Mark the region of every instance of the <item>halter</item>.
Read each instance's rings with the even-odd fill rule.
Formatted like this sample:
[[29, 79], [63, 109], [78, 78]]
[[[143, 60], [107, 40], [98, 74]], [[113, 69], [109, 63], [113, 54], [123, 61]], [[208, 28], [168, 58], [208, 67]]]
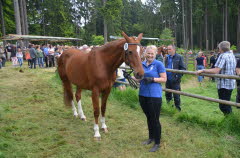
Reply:
[[125, 43], [124, 46], [125, 54], [124, 58], [125, 56], [125, 60], [124, 60], [126, 64], [130, 66], [130, 71], [126, 72], [128, 71], [122, 70], [123, 71], [123, 75], [128, 81], [131, 87], [135, 88], [136, 89], [139, 87], [137, 82], [133, 79], [132, 80], [131, 74], [134, 70], [132, 68], [129, 62], [126, 61], [127, 57], [129, 54], [128, 45], [136, 45], [141, 46], [141, 44], [139, 43]]
[[130, 63], [128, 62], [126, 62], [127, 56], [128, 54], [129, 56], [129, 52], [128, 47], [130, 45], [134, 45], [143, 46], [139, 43], [125, 43], [124, 46], [125, 56], [125, 60], [124, 60], [126, 64], [130, 66], [131, 69]]

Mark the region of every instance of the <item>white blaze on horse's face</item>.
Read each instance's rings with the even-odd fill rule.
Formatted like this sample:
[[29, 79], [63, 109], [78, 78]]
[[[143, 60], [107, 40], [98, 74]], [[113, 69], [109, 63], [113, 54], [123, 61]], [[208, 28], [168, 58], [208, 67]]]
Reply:
[[137, 45], [137, 52], [139, 57], [141, 57], [140, 54], [140, 46]]

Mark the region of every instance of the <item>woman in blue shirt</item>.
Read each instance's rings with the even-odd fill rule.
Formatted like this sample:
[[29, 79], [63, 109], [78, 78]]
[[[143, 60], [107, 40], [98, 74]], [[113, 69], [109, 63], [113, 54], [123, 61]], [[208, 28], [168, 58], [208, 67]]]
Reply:
[[143, 142], [143, 144], [150, 144], [153, 142], [155, 142], [154, 146], [150, 149], [150, 152], [154, 152], [158, 150], [160, 146], [161, 130], [161, 125], [159, 119], [160, 115], [160, 111], [162, 103], [162, 88], [161, 83], [165, 83], [167, 79], [166, 75], [166, 71], [164, 66], [162, 62], [155, 59], [156, 57], [157, 51], [157, 47], [152, 45], [147, 47], [145, 57], [146, 55], [146, 60], [142, 62], [142, 63], [144, 70], [144, 79], [140, 81], [139, 100], [142, 109], [147, 118], [148, 129], [149, 133], [149, 139]]

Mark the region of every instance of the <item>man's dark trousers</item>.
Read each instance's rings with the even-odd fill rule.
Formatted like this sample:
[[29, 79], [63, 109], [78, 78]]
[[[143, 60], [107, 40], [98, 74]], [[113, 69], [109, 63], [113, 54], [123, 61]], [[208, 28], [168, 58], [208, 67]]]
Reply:
[[[219, 99], [230, 101], [231, 95], [233, 90], [231, 89], [220, 88], [219, 90], [218, 88], [218, 93]], [[232, 110], [231, 106], [223, 104], [219, 104], [219, 107], [222, 112], [226, 115], [226, 114], [230, 114], [232, 111]]]
[[[181, 110], [180, 103], [180, 95], [176, 94], [173, 94], [169, 92], [165, 92], [165, 94], [167, 102], [171, 101], [172, 99], [172, 94], [174, 98], [174, 102], [176, 107], [179, 111]], [[167, 80], [166, 84], [166, 88], [180, 91], [181, 90], [180, 86], [180, 82], [178, 82], [171, 80]]]

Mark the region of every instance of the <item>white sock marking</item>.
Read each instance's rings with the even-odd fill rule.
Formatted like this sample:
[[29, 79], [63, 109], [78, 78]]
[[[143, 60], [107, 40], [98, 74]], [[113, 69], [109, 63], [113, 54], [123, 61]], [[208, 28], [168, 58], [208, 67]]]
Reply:
[[78, 103], [78, 112], [81, 119], [85, 119], [86, 118], [84, 114], [82, 109], [81, 100], [79, 100]]
[[74, 116], [78, 116], [77, 110], [74, 104], [74, 101], [72, 101], [72, 108]]
[[99, 128], [98, 124], [94, 124], [94, 133], [95, 131], [94, 137], [101, 137], [100, 133], [99, 132]]
[[101, 121], [102, 125], [102, 127], [100, 128], [106, 129], [107, 127], [105, 123], [105, 117], [102, 117], [100, 121]]

